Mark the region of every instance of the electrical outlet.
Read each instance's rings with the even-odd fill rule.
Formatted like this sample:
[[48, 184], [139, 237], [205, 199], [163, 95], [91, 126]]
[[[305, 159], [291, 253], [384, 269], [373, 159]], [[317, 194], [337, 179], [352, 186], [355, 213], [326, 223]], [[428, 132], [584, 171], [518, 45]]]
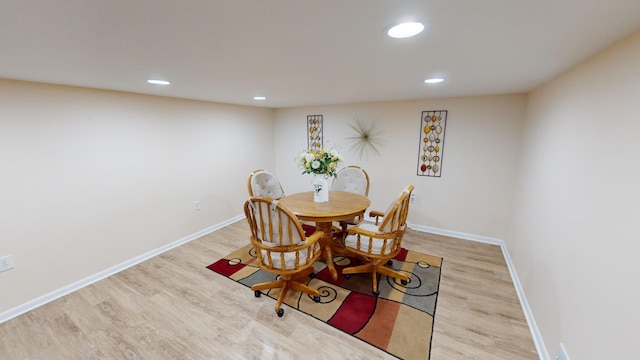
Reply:
[[561, 343], [560, 342], [557, 354], [555, 358], [555, 360], [570, 360], [565, 348], [564, 349], [564, 345]]
[[13, 265], [12, 257], [9, 255], [4, 256], [0, 257], [0, 272], [6, 271], [14, 268], [14, 263]]
[[410, 198], [410, 203], [414, 203], [416, 199], [416, 195], [415, 193], [411, 193]]
[[199, 211], [201, 209], [201, 205], [200, 201], [195, 201], [194, 204], [194, 211]]

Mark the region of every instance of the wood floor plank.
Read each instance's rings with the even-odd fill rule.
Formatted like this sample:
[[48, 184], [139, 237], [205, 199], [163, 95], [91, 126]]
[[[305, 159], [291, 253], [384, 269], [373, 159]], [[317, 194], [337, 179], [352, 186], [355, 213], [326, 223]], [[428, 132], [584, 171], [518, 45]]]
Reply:
[[[335, 358], [364, 359], [394, 359], [390, 355], [317, 320], [285, 306], [285, 315], [278, 319], [273, 310], [274, 300], [267, 297], [255, 298], [248, 288], [208, 270], [206, 266], [248, 243], [249, 231], [245, 221], [239, 221], [146, 261], [8, 321], [0, 325], [0, 359], [200, 359], [223, 358], [246, 359], [318, 359]], [[432, 342], [432, 359], [538, 359], [535, 347], [504, 258], [498, 246], [408, 230], [403, 243], [406, 248], [444, 258]]]

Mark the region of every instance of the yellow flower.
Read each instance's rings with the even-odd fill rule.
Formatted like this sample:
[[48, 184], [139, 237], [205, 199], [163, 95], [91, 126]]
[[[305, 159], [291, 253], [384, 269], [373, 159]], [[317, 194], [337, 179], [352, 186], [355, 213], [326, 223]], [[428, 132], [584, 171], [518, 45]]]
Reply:
[[328, 164], [328, 166], [331, 170], [335, 165], [334, 162], [332, 162]]
[[310, 162], [306, 162], [305, 165], [306, 168], [310, 168], [311, 164]]

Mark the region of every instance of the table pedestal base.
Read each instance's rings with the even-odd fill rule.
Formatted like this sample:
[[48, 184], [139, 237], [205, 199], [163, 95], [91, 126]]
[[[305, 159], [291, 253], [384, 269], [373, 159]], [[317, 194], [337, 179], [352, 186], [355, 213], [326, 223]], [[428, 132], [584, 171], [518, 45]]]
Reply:
[[337, 271], [335, 268], [333, 261], [333, 256], [332, 251], [334, 239], [333, 240], [332, 226], [332, 222], [317, 222], [316, 227], [317, 231], [321, 231], [325, 234], [320, 239], [321, 246], [323, 250], [323, 254], [321, 255], [320, 259], [326, 262], [328, 268], [330, 273], [333, 280], [337, 280]]

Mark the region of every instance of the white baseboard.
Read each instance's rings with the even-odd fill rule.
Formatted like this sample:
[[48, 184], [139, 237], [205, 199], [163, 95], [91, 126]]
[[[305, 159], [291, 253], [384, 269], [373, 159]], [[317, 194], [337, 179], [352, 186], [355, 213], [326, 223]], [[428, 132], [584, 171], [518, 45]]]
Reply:
[[446, 236], [468, 240], [496, 245], [501, 246], [501, 248], [504, 248], [504, 241], [500, 239], [493, 238], [472, 234], [442, 229], [425, 226], [421, 225], [414, 224], [407, 222], [408, 227], [414, 230], [423, 232]]
[[550, 360], [549, 352], [546, 347], [527, 300], [523, 289], [514, 266], [512, 262], [504, 240], [471, 234], [453, 231], [425, 226], [408, 223], [408, 227], [414, 230], [429, 233], [457, 238], [467, 240], [497, 245], [501, 248], [519, 299], [535, 344], [536, 349], [541, 360]]
[[240, 220], [245, 219], [245, 215], [238, 215], [238, 216], [204, 229], [158, 248], [140, 255], [134, 258], [75, 282], [49, 293], [34, 299], [0, 314], [0, 325], [4, 322], [57, 299], [61, 297], [98, 281], [135, 265], [174, 248], [189, 242]]

